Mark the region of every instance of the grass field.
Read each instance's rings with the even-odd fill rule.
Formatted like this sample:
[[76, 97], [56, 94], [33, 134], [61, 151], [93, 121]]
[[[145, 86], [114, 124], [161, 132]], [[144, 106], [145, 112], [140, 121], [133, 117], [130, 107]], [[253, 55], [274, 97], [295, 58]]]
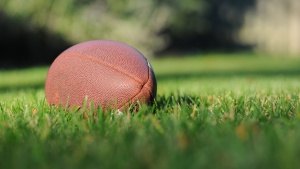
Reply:
[[300, 59], [284, 59], [265, 57], [248, 54], [203, 54], [203, 56], [194, 56], [179, 58], [165, 58], [151, 60], [158, 80], [158, 93], [156, 105], [150, 107], [144, 106], [136, 113], [126, 113], [120, 116], [112, 112], [97, 111], [97, 118], [83, 119], [82, 112], [75, 112], [48, 106], [45, 100], [44, 91], [44, 82], [48, 67], [38, 67], [19, 70], [0, 71], [0, 169], [16, 168], [20, 169], [25, 168], [64, 168], [120, 168], [124, 169], [145, 168], [190, 168], [194, 169], [207, 168], [300, 168], [300, 94]]

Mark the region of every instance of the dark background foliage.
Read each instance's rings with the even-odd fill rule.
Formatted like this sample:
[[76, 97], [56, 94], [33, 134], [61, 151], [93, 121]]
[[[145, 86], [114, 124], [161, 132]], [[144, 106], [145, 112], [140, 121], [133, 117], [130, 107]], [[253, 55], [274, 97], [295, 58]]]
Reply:
[[33, 27], [23, 22], [13, 19], [2, 12], [0, 12], [0, 43], [1, 57], [0, 66], [3, 68], [8, 68], [17, 66], [20, 67], [33, 65], [40, 64], [47, 64], [51, 63], [60, 52], [72, 44], [61, 36], [52, 32], [47, 31], [44, 29], [37, 27]]
[[209, 51], [217, 52], [232, 51], [251, 51], [256, 47], [256, 43], [251, 43], [241, 40], [239, 36], [241, 30], [245, 24], [245, 17], [248, 11], [253, 11], [257, 6], [258, 1], [254, 0], [184, 0], [156, 0], [150, 1], [128, 0], [102, 0], [98, 1], [92, 0], [71, 0], [59, 1], [55, 0], [49, 1], [28, 0], [26, 3], [19, 0], [3, 0], [0, 4], [0, 40], [1, 60], [0, 64], [1, 68], [39, 65], [50, 64], [57, 56], [61, 52], [71, 45], [84, 41], [95, 39], [111, 39], [123, 42], [135, 47], [148, 57], [159, 57], [169, 55], [176, 56], [180, 56], [185, 53], [198, 53]]

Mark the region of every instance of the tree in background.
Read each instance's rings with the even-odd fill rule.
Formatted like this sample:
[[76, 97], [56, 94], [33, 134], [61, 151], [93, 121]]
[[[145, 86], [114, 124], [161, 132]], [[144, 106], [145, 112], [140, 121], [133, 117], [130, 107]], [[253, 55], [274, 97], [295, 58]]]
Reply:
[[218, 50], [222, 51], [235, 50], [251, 50], [252, 46], [238, 39], [238, 33], [244, 23], [244, 16], [247, 11], [255, 7], [256, 0], [200, 0], [189, 0], [185, 1], [175, 0], [176, 1], [168, 0], [164, 0], [172, 10], [172, 15], [170, 18], [170, 22], [167, 27], [162, 31], [170, 38], [170, 42], [169, 46], [170, 50], [177, 50], [182, 51], [187, 50], [188, 52], [193, 51], [199, 52], [199, 50], [209, 50], [214, 51]]
[[24, 23], [23, 25], [27, 25], [33, 28], [41, 28], [47, 31], [59, 34], [72, 43], [76, 43], [93, 39], [112, 39], [122, 41], [135, 47], [145, 53], [151, 55], [153, 51], [162, 49], [165, 45], [164, 38], [156, 33], [166, 25], [169, 14], [168, 8], [163, 5], [159, 5], [154, 1], [125, 0], [121, 1], [117, 0], [86, 0], [82, 1], [76, 0], [55, 0], [49, 1], [29, 0], [25, 1], [21, 0], [3, 0], [0, 2], [1, 10], [14, 19]]
[[[208, 46], [212, 48], [216, 48], [221, 45], [233, 44], [236, 42], [231, 38], [235, 35], [235, 30], [241, 25], [240, 14], [244, 10], [247, 3], [243, 3], [233, 0], [222, 1], [216, 0], [149, 0], [147, 1], [133, 0], [66, 0], [62, 1], [58, 0], [47, 1], [31, 0], [26, 1], [20, 0], [2, 0], [0, 3], [2, 9], [6, 14], [30, 27], [57, 33], [72, 43], [76, 43], [92, 39], [112, 39], [125, 42], [135, 47], [148, 56], [152, 56], [154, 52], [160, 51], [172, 46], [178, 50], [184, 50], [185, 48], [204, 49]], [[228, 13], [231, 18], [226, 18]]]
[[[262, 5], [268, 3], [255, 0], [175, 0], [65, 0], [51, 0], [47, 1], [33, 0], [2, 0], [0, 3], [0, 14], [5, 17], [0, 18], [0, 22], [4, 24], [9, 24], [0, 28], [1, 44], [5, 44], [8, 40], [13, 42], [14, 37], [16, 42], [27, 44], [19, 46], [29, 46], [27, 54], [28, 58], [23, 60], [39, 60], [40, 57], [46, 57], [43, 53], [42, 47], [36, 47], [35, 44], [42, 44], [49, 45], [52, 40], [52, 46], [56, 44], [64, 44], [61, 46], [66, 46], [84, 41], [95, 39], [111, 39], [123, 42], [133, 46], [149, 57], [160, 51], [174, 51], [178, 53], [205, 50], [251, 50], [253, 46], [257, 46], [259, 50], [266, 51], [274, 51], [288, 49], [296, 53], [300, 53], [298, 40], [299, 28], [294, 25], [299, 25], [298, 9], [299, 3], [290, 4], [298, 0], [272, 0], [275, 2], [273, 6], [277, 4], [276, 11], [277, 17], [274, 17], [272, 10], [268, 10], [270, 5]], [[286, 31], [290, 32], [289, 37], [290, 41], [281, 41], [283, 45], [272, 45], [274, 35], [285, 34]], [[280, 16], [283, 23], [289, 19], [292, 21], [285, 24], [281, 24], [282, 28], [292, 28], [290, 29], [280, 29], [280, 31], [263, 31], [277, 26]], [[25, 38], [15, 37], [21, 33], [29, 33]], [[48, 61], [54, 59], [57, 55], [51, 54], [51, 59], [44, 59]], [[61, 52], [61, 48], [55, 47], [57, 49]], [[279, 35], [277, 39], [283, 39]], [[284, 6], [290, 6], [288, 9]], [[256, 29], [259, 27], [264, 29]], [[293, 16], [291, 11], [294, 11]]]

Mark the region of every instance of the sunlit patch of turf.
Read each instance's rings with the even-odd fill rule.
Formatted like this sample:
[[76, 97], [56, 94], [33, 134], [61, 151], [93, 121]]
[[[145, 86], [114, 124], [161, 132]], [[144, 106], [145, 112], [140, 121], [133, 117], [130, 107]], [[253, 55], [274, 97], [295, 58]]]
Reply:
[[[92, 111], [78, 110], [70, 110], [49, 106], [44, 97], [43, 85], [22, 85], [23, 78], [35, 73], [39, 74], [40, 80], [33, 80], [25, 83], [40, 84], [46, 73], [48, 68], [38, 68], [28, 71], [18, 70], [21, 75], [17, 87], [6, 88], [7, 82], [0, 83], [0, 168], [196, 168], [299, 168], [300, 148], [299, 144], [300, 138], [300, 86], [300, 68], [292, 66], [300, 60], [285, 61], [285, 69], [276, 67], [277, 63], [270, 61], [267, 67], [253, 67], [253, 70], [241, 67], [227, 72], [226, 63], [221, 70], [214, 69], [214, 73], [202, 73], [210, 71], [209, 65], [206, 70], [207, 60], [216, 59], [220, 64], [219, 57], [209, 58], [195, 57], [183, 59], [179, 62], [175, 59], [153, 60], [152, 63], [158, 79], [158, 96], [153, 106], [142, 105], [138, 112], [128, 112], [118, 113], [114, 110], [104, 111], [100, 108], [96, 108]], [[223, 58], [223, 63], [237, 62], [235, 57]], [[259, 57], [245, 58], [249, 62], [260, 61]], [[196, 66], [190, 66], [189, 62], [195, 64], [203, 65], [198, 70]], [[173, 72], [165, 62], [175, 66]], [[7, 72], [0, 72], [0, 78], [6, 76]], [[179, 68], [185, 70], [186, 74], [180, 74]], [[88, 113], [89, 118], [84, 118], [84, 113]], [[165, 64], [166, 68], [159, 68]]]

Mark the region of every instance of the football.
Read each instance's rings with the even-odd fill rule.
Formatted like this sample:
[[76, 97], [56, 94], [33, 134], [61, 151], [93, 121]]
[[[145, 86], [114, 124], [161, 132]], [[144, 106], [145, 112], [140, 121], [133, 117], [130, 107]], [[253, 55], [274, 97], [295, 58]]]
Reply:
[[154, 72], [148, 60], [137, 50], [130, 46], [120, 42], [109, 40], [94, 40], [77, 44], [67, 49], [58, 56], [51, 65], [46, 78], [45, 87], [45, 93], [47, 102], [52, 105], [67, 107], [80, 107], [85, 104], [88, 105], [99, 106], [104, 109], [112, 108], [113, 109], [120, 109], [127, 108], [132, 105], [138, 106], [138, 103], [152, 105], [156, 96], [157, 86]]

